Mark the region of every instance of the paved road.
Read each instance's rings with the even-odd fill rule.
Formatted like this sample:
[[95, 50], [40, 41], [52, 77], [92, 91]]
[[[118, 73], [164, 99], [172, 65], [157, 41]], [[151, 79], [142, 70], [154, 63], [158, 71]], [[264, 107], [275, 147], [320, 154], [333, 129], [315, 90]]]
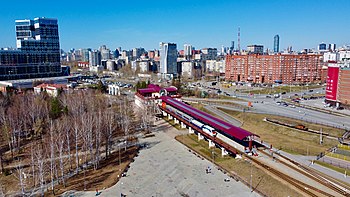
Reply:
[[[169, 125], [162, 120], [160, 121], [163, 128], [155, 132], [157, 137], [142, 139], [141, 143], [149, 143], [149, 148], [141, 150], [139, 155], [131, 165], [126, 177], [122, 177], [120, 181], [112, 187], [102, 191], [101, 196], [118, 196], [122, 193], [128, 196], [180, 196], [186, 194], [190, 196], [259, 196], [255, 193], [251, 194], [248, 187], [241, 182], [237, 182], [231, 179], [228, 183], [223, 180], [229, 177], [218, 170], [208, 161], [199, 158], [187, 150], [187, 148], [175, 140], [174, 136], [180, 134], [175, 128], [167, 126]], [[75, 196], [95, 196], [95, 192], [78, 192]], [[212, 166], [212, 174], [206, 174], [205, 170], [208, 166]]]
[[[350, 129], [350, 124], [349, 117], [343, 117], [325, 113], [308, 109], [297, 107], [293, 108], [289, 107], [285, 107], [277, 105], [275, 101], [271, 98], [262, 99], [257, 103], [253, 103], [253, 108], [249, 111], [257, 113], [263, 113], [289, 117], [293, 118], [326, 125], [332, 126], [344, 129]], [[182, 98], [185, 100], [199, 101], [230, 102], [239, 104], [247, 106], [247, 102], [245, 101], [226, 100], [220, 99], [211, 99], [189, 98]], [[229, 109], [233, 107], [226, 106], [224, 107]], [[260, 102], [263, 101], [263, 103]]]
[[241, 127], [242, 123], [236, 119], [220, 110], [218, 110], [216, 105], [206, 105], [204, 108], [218, 115], [225, 121], [235, 126], [240, 127]]

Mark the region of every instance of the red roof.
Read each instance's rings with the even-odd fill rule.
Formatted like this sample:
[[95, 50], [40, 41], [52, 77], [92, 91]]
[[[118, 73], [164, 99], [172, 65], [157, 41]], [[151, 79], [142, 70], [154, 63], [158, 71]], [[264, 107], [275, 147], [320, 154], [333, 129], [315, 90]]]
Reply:
[[177, 88], [172, 86], [172, 87], [163, 88], [168, 92], [176, 92], [177, 90]]
[[194, 118], [199, 120], [221, 131], [220, 133], [223, 132], [222, 134], [231, 137], [233, 137], [239, 140], [244, 140], [249, 136], [258, 136], [254, 134], [241, 128], [235, 126], [222, 120], [204, 112], [190, 106], [184, 103], [167, 96], [162, 96], [161, 98], [163, 102], [172, 106], [193, 117]]
[[144, 89], [140, 89], [137, 91], [141, 94], [150, 93], [154, 93], [158, 91], [156, 91], [152, 88], [146, 88]]
[[[150, 84], [146, 87], [148, 88], [140, 89], [137, 91], [141, 94], [151, 93], [155, 93], [159, 92], [162, 88], [158, 85], [154, 84]], [[176, 92], [177, 90], [177, 88], [172, 86], [170, 87], [163, 88], [168, 92]]]
[[45, 88], [43, 89], [48, 88], [46, 89], [61, 88], [66, 89], [67, 87], [67, 85], [63, 84], [48, 84], [45, 83], [41, 84], [35, 87], [38, 88]]
[[158, 92], [162, 89], [161, 88], [159, 85], [155, 84], [150, 84], [146, 87], [149, 88], [153, 88], [154, 90], [154, 91]]

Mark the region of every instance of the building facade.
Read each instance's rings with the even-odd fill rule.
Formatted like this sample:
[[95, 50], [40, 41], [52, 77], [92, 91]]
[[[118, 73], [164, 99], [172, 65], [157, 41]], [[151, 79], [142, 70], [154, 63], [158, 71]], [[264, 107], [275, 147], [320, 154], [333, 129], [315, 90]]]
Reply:
[[[349, 65], [347, 66], [341, 67], [339, 72], [338, 87], [338, 93], [337, 91], [338, 97], [338, 101], [342, 104], [348, 106], [350, 105], [350, 69]], [[348, 108], [350, 108], [349, 106]]]
[[326, 102], [338, 107], [342, 105], [343, 106], [350, 108], [350, 65], [347, 61], [347, 63], [329, 63], [328, 66], [328, 70], [326, 88]]
[[259, 83], [272, 83], [295, 84], [302, 84], [322, 81], [321, 77], [323, 62], [323, 56], [314, 54], [310, 55], [304, 54], [300, 55], [286, 54], [262, 55], [251, 54], [249, 55], [226, 55], [225, 79], [232, 81], [241, 81]]
[[274, 38], [274, 53], [278, 53], [279, 51], [279, 35], [275, 35]]
[[263, 54], [263, 46], [261, 45], [248, 45], [247, 48], [248, 53], [251, 54]]
[[174, 43], [165, 43], [161, 42], [160, 45], [160, 73], [163, 75], [169, 75], [176, 76], [178, 75], [177, 62], [177, 45]]
[[57, 19], [43, 18], [36, 18], [33, 20], [15, 20], [16, 30], [16, 40], [17, 50], [0, 50], [0, 80], [20, 79], [24, 79], [44, 77], [53, 77], [62, 75], [62, 71], [60, 61], [60, 49]]
[[204, 48], [200, 51], [202, 52], [202, 57], [201, 57], [204, 61], [207, 60], [215, 60], [217, 56], [217, 49], [215, 48]]

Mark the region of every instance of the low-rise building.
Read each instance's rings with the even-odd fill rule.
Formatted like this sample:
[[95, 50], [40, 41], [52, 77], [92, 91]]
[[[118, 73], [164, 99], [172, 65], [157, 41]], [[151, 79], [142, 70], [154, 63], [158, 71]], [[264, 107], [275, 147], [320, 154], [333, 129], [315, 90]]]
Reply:
[[120, 94], [120, 87], [118, 85], [114, 84], [109, 84], [108, 87], [108, 94], [111, 95], [115, 95], [120, 96], [121, 92]]
[[142, 108], [146, 105], [150, 105], [155, 103], [159, 103], [161, 101], [160, 97], [164, 95], [171, 96], [169, 97], [176, 98], [181, 98], [181, 95], [178, 94], [178, 91], [176, 87], [172, 86], [164, 88], [163, 88], [158, 85], [154, 84], [150, 84], [146, 87], [148, 88], [140, 89], [138, 89], [135, 95], [135, 104], [140, 107]]
[[67, 85], [63, 84], [46, 84], [44, 83], [39, 85], [35, 87], [34, 88], [34, 93], [39, 94], [44, 91], [48, 93], [47, 94], [54, 97], [58, 96], [59, 92], [62, 91], [66, 91], [68, 90]]

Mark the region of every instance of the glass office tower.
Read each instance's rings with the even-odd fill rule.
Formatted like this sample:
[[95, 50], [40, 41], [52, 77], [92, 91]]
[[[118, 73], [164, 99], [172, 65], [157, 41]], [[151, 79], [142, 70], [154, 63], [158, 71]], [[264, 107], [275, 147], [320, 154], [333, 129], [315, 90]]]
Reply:
[[58, 24], [57, 19], [43, 18], [36, 18], [33, 20], [15, 20], [16, 30], [16, 40], [17, 50], [0, 50], [0, 80], [21, 79], [49, 77], [61, 76], [62, 72], [60, 62], [60, 50], [58, 28]]

